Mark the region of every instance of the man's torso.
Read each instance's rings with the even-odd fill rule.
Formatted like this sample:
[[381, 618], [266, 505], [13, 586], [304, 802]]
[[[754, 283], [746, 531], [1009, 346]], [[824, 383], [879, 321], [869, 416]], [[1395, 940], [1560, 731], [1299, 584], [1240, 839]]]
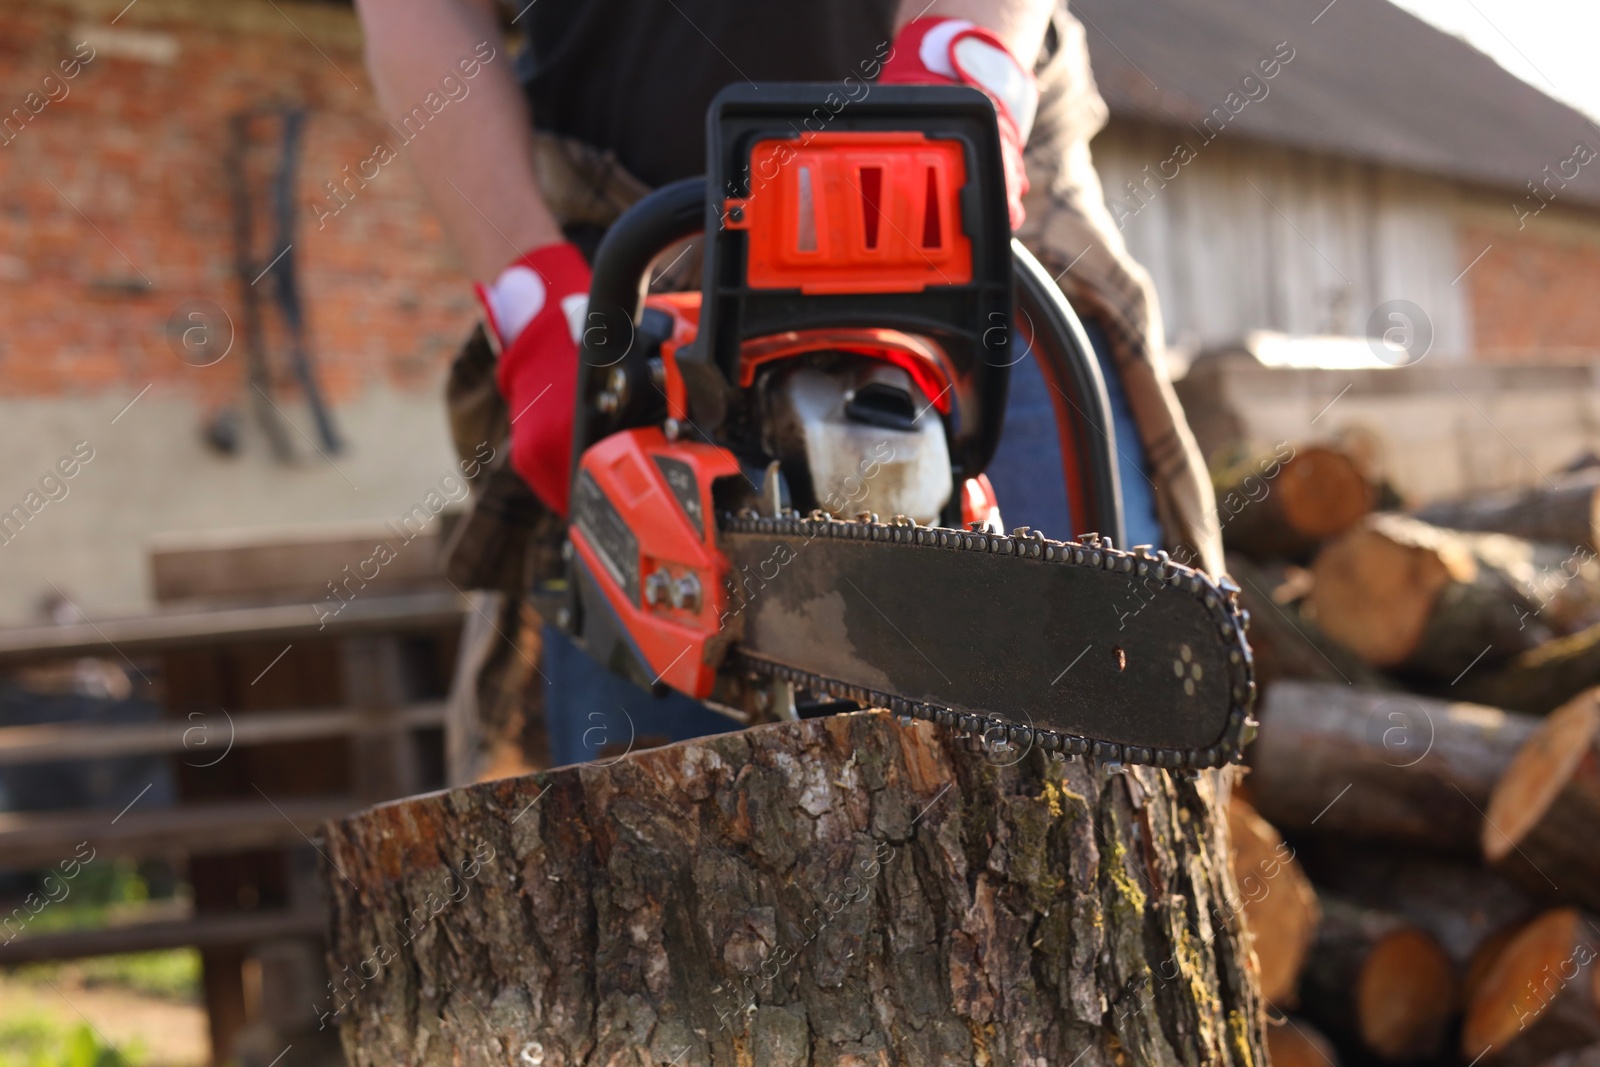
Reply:
[[652, 186], [704, 172], [704, 115], [715, 92], [732, 82], [871, 80], [889, 51], [898, 0], [759, 0], [753, 3], [708, 0], [545, 0], [526, 9], [530, 47], [519, 60], [519, 70], [529, 95], [537, 127], [613, 152], [628, 171]]

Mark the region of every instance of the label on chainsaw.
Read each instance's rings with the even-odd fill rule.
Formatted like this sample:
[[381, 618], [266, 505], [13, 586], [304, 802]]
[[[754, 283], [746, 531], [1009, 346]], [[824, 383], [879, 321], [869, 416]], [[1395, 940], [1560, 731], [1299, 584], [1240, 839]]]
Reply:
[[625, 590], [631, 601], [636, 604], [640, 602], [639, 553], [638, 540], [589, 471], [581, 469], [574, 484], [571, 509], [574, 522], [587, 538], [615, 583]]
[[705, 535], [705, 524], [700, 499], [700, 491], [692, 468], [683, 461], [663, 455], [654, 455], [653, 460], [701, 540]]
[[967, 726], [1021, 728], [1057, 743], [1050, 750], [1173, 767], [1210, 766], [1237, 756], [1254, 690], [1242, 616], [1230, 595], [1202, 574], [1164, 559], [1084, 544], [912, 526], [820, 520], [727, 518], [719, 541], [737, 572], [778, 558], [786, 562], [742, 587], [743, 634], [738, 651], [750, 669], [845, 697]]

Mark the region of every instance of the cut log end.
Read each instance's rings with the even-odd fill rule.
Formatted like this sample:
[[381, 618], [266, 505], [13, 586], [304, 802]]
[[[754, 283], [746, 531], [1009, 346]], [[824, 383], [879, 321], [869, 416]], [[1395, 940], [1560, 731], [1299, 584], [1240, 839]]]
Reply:
[[1233, 849], [1233, 870], [1240, 889], [1258, 967], [1262, 993], [1266, 1000], [1280, 1006], [1291, 1006], [1305, 960], [1315, 938], [1321, 915], [1315, 891], [1279, 833], [1236, 792], [1227, 811]]
[[1362, 1037], [1367, 1046], [1384, 1058], [1399, 1061], [1429, 1056], [1440, 1048], [1444, 1031], [1454, 1004], [1454, 975], [1449, 959], [1435, 940], [1418, 928], [1402, 928], [1382, 939], [1372, 950], [1360, 972], [1356, 997]]
[[1458, 1002], [1454, 968], [1443, 946], [1422, 928], [1393, 913], [1357, 906], [1336, 897], [1323, 897], [1324, 919], [1302, 983], [1303, 1008], [1324, 1028], [1383, 1060], [1400, 1062], [1431, 1058], [1444, 1048], [1447, 1025]]
[[[1600, 972], [1592, 967], [1594, 932], [1587, 929], [1582, 913], [1574, 909], [1559, 909], [1548, 912], [1532, 922], [1507, 943], [1473, 993], [1462, 1028], [1461, 1051], [1473, 1061], [1487, 1052], [1497, 1052], [1496, 1059], [1534, 1060], [1600, 1040]], [[1525, 1048], [1531, 1056], [1510, 1055]]]
[[1574, 776], [1581, 762], [1593, 750], [1600, 727], [1600, 691], [1590, 690], [1554, 712], [1518, 752], [1492, 794], [1482, 830], [1482, 849], [1490, 864], [1502, 862], [1541, 821]]
[[1301, 450], [1284, 467], [1275, 490], [1283, 496], [1282, 509], [1285, 518], [1295, 531], [1309, 539], [1320, 540], [1335, 536], [1350, 528], [1372, 509], [1373, 491], [1355, 464], [1343, 453], [1322, 447], [1309, 447]]
[[1315, 582], [1312, 599], [1319, 624], [1330, 636], [1359, 654], [1366, 662], [1379, 667], [1395, 666], [1405, 661], [1422, 640], [1440, 593], [1453, 582], [1472, 580], [1473, 561], [1429, 542], [1420, 526], [1385, 516], [1386, 522], [1371, 521], [1332, 544], [1319, 555], [1314, 566]]
[[1473, 1002], [1491, 974], [1497, 961], [1506, 948], [1525, 928], [1526, 923], [1515, 923], [1498, 930], [1485, 937], [1468, 959], [1462, 983], [1463, 1002], [1469, 1004]]
[[1229, 548], [1259, 560], [1278, 559], [1307, 560], [1322, 542], [1345, 532], [1372, 510], [1376, 494], [1356, 463], [1344, 453], [1322, 446], [1301, 447], [1282, 460], [1283, 446], [1272, 456], [1253, 456], [1217, 473], [1214, 482], [1224, 537]]
[[1268, 1060], [1274, 1067], [1338, 1067], [1339, 1059], [1331, 1042], [1308, 1022], [1287, 1018], [1282, 1025], [1270, 1026], [1267, 1031]]

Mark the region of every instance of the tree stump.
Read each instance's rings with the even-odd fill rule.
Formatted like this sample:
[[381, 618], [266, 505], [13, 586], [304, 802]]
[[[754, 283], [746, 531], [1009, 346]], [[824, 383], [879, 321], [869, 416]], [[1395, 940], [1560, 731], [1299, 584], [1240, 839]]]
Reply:
[[799, 1064], [1261, 1065], [1264, 1057], [1260, 999], [1241, 938], [1241, 903], [1229, 872], [1225, 771], [1182, 780], [1148, 767], [1113, 775], [1086, 762], [1056, 763], [1040, 752], [972, 751], [967, 742], [930, 726], [868, 712], [768, 726], [388, 804], [329, 825], [332, 993], [324, 1022], [338, 1015], [349, 1060], [358, 1067], [406, 1065]]

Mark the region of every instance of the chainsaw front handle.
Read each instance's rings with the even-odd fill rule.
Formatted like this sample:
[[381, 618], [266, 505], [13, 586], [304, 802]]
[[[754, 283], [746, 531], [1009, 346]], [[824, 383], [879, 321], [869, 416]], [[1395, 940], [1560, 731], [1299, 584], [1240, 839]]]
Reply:
[[[1114, 425], [1105, 381], [1080, 319], [1039, 262], [1019, 241], [1011, 240], [1015, 314], [1008, 341], [1023, 344], [1023, 357], [1033, 355], [1052, 390], [1069, 497], [1077, 533], [1095, 531], [1124, 545], [1125, 537]], [[671, 246], [705, 231], [708, 187], [705, 177], [696, 177], [666, 185], [635, 204], [612, 225], [596, 252], [586, 319], [580, 347], [572, 456], [574, 478], [579, 459], [590, 446], [620, 427], [595, 403], [612, 368], [646, 358], [640, 330], [651, 263]], [[996, 352], [1016, 349], [998, 344]]]

